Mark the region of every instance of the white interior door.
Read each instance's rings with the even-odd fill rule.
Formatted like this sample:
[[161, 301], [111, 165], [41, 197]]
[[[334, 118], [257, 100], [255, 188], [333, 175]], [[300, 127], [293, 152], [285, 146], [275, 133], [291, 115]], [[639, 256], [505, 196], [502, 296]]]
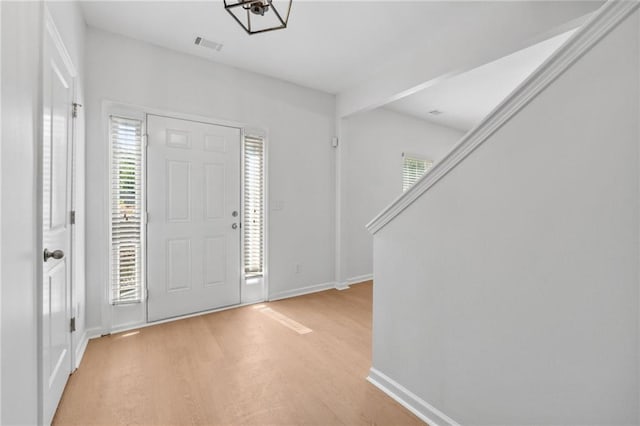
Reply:
[[147, 119], [148, 144], [147, 153], [147, 210], [149, 215], [147, 230], [147, 262], [148, 320], [153, 321], [240, 303], [240, 150], [241, 136], [240, 129], [185, 120], [149, 115]]
[[73, 89], [72, 77], [48, 32], [45, 41], [43, 71], [43, 152], [42, 156], [43, 214], [43, 285], [42, 326], [42, 356], [43, 420], [46, 425], [51, 422], [71, 370], [70, 291], [70, 273], [71, 227], [70, 221], [71, 199], [70, 195], [71, 181], [71, 117]]

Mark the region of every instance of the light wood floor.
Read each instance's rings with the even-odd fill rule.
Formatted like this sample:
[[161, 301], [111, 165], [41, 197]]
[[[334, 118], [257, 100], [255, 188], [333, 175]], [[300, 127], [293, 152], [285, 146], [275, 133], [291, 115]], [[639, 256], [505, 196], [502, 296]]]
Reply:
[[90, 341], [80, 367], [70, 378], [54, 420], [54, 424], [106, 424], [177, 424], [330, 425], [339, 424], [414, 425], [423, 424], [420, 420], [365, 380], [370, 366], [372, 287], [370, 282], [342, 291], [334, 290], [263, 304], [314, 330], [307, 334], [299, 334], [260, 311], [260, 305], [243, 307], [117, 334]]

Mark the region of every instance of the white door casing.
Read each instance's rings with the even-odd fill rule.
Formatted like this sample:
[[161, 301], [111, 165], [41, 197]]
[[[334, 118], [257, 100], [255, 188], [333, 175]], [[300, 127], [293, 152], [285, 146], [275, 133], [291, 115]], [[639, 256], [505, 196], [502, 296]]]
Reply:
[[72, 110], [73, 96], [73, 71], [69, 69], [63, 57], [62, 47], [54, 41], [55, 33], [48, 26], [44, 42], [43, 71], [43, 133], [42, 156], [42, 203], [43, 209], [42, 238], [43, 248], [51, 254], [49, 258], [43, 252], [42, 335], [42, 367], [43, 423], [50, 424], [72, 368], [70, 319], [71, 275], [70, 261], [71, 247], [71, 225], [70, 221], [71, 201]]
[[148, 322], [233, 305], [240, 303], [240, 162], [241, 131], [237, 128], [152, 115], [147, 115], [148, 146], [147, 151], [147, 256]]

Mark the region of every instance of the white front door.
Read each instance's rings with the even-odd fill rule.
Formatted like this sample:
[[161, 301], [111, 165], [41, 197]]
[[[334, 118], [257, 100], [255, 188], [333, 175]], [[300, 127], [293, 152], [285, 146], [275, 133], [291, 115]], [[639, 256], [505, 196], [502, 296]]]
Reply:
[[50, 424], [71, 371], [70, 292], [70, 275], [71, 227], [70, 220], [71, 200], [70, 193], [71, 181], [72, 101], [73, 79], [49, 33], [46, 32], [44, 52], [43, 73], [43, 146], [42, 159], [43, 221], [42, 228], [44, 253], [42, 258], [43, 266], [42, 339], [43, 423]]
[[148, 142], [147, 155], [147, 210], [149, 215], [147, 230], [147, 261], [148, 321], [154, 321], [240, 303], [240, 151], [241, 135], [239, 129], [148, 114], [147, 121]]

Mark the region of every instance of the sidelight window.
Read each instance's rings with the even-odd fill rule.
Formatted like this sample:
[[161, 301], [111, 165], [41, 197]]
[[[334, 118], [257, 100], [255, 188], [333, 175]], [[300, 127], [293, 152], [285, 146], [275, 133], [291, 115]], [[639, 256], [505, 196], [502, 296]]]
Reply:
[[109, 116], [109, 130], [111, 154], [110, 175], [110, 235], [111, 251], [110, 274], [110, 299], [112, 304], [117, 304], [141, 302], [143, 298], [143, 200], [143, 121], [115, 116]]
[[264, 174], [264, 142], [263, 138], [252, 136], [244, 136], [244, 174], [243, 178], [244, 192], [243, 244], [244, 248], [244, 264], [245, 276], [249, 277], [262, 275], [264, 271]]

